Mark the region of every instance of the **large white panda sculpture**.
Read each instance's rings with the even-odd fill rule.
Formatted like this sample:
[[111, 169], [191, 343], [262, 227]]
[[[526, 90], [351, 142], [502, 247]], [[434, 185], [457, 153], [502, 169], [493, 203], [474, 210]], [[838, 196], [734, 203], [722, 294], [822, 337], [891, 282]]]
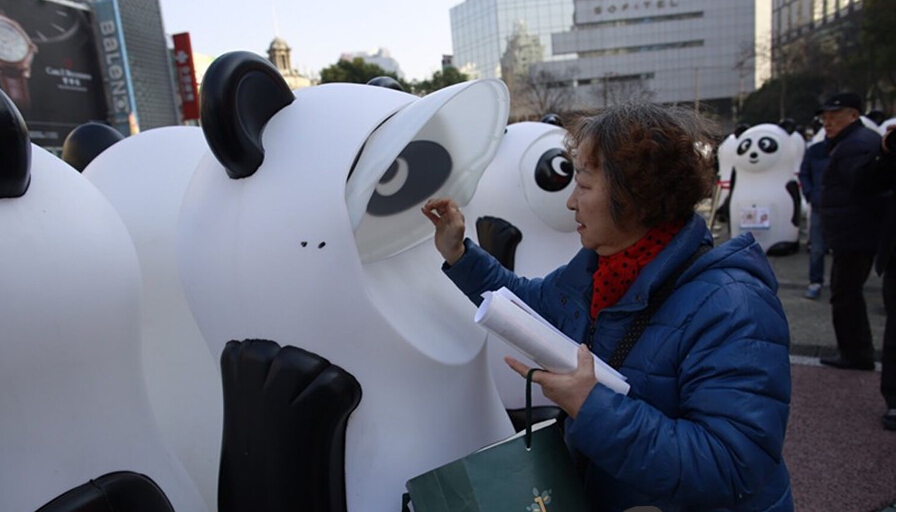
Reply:
[[83, 174], [104, 194], [121, 216], [134, 242], [142, 274], [142, 360], [148, 395], [160, 432], [182, 462], [202, 493], [210, 510], [216, 510], [219, 456], [221, 445], [222, 395], [216, 357], [212, 356], [194, 320], [182, 287], [177, 260], [176, 240], [177, 224], [183, 199], [194, 170], [209, 150], [200, 127], [171, 126], [152, 129], [126, 138], [99, 153], [83, 170]]
[[349, 417], [345, 431], [345, 467], [345, 479], [345, 507], [352, 512], [397, 510], [406, 480], [512, 433], [512, 428], [491, 379], [485, 348], [485, 333], [474, 323], [469, 303], [440, 272], [441, 259], [432, 244], [432, 227], [418, 209], [432, 196], [451, 196], [465, 205], [500, 142], [508, 114], [508, 89], [498, 80], [471, 81], [448, 87], [422, 98], [388, 88], [354, 84], [326, 84], [291, 92], [271, 63], [249, 52], [233, 52], [219, 57], [206, 72], [203, 85], [203, 129], [215, 157], [201, 162], [187, 191], [179, 222], [179, 259], [187, 298], [203, 336], [214, 354], [220, 354], [228, 341], [260, 338], [310, 351], [351, 374], [361, 386], [361, 400]]
[[[497, 153], [485, 171], [469, 204], [462, 209], [467, 221], [467, 236], [476, 241], [506, 266], [522, 276], [541, 277], [568, 261], [582, 247], [573, 212], [565, 206], [574, 184], [572, 163], [564, 149], [563, 141], [567, 132], [563, 127], [545, 122], [519, 122], [508, 125]], [[524, 381], [506, 365], [504, 355], [512, 355], [520, 360], [530, 362], [523, 354], [503, 341], [490, 335], [488, 345], [490, 365], [502, 401], [509, 410], [524, 408], [525, 390]], [[539, 406], [554, 406], [541, 392], [533, 394], [533, 404]]]
[[45, 150], [29, 142], [23, 120], [8, 97], [0, 91], [0, 145], [3, 157], [0, 167], [0, 228], [5, 240], [0, 246], [0, 286], [5, 298], [0, 313], [0, 442], [3, 462], [0, 466], [0, 501], [5, 511], [33, 511], [64, 493], [75, 500], [87, 499], [75, 491], [89, 482], [87, 493], [97, 494], [106, 476], [128, 471], [146, 475], [157, 484], [177, 511], [207, 511], [197, 488], [157, 432], [142, 378], [140, 343], [140, 270], [134, 247], [122, 221], [110, 203], [78, 171]]
[[775, 124], [765, 123], [748, 128], [738, 138], [734, 165], [737, 175], [737, 182], [731, 194], [730, 208], [732, 237], [746, 231], [750, 231], [766, 253], [770, 255], [789, 254], [795, 252], [799, 239], [800, 209], [800, 194], [793, 174], [802, 153], [795, 145], [794, 140], [787, 131]]

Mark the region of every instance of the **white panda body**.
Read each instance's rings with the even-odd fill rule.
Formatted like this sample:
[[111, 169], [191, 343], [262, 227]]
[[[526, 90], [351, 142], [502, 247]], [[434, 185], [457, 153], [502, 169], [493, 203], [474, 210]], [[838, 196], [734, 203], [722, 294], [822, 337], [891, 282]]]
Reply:
[[730, 210], [732, 237], [746, 231], [750, 232], [766, 252], [783, 245], [791, 246], [799, 240], [799, 222], [795, 223], [795, 218], [799, 218], [800, 199], [787, 189], [789, 181], [794, 181], [793, 171], [799, 163], [800, 153], [793, 147], [794, 141], [785, 130], [775, 124], [760, 124], [747, 129], [737, 139], [737, 146], [734, 164], [737, 174], [737, 181], [731, 196]]
[[[371, 214], [374, 203], [395, 207], [421, 168], [405, 150], [421, 145], [449, 158], [452, 176], [463, 169], [474, 171], [473, 186], [492, 154], [506, 115], [501, 108], [508, 92], [496, 80], [456, 86], [421, 99], [385, 88], [347, 84], [329, 84], [295, 91], [295, 100], [270, 117], [261, 135], [265, 159], [251, 176], [232, 180], [218, 161], [209, 158], [199, 165], [186, 194], [179, 225], [179, 250], [185, 290], [199, 326], [212, 352], [218, 355], [228, 340], [262, 338], [312, 351], [352, 374], [362, 387], [362, 399], [348, 420], [345, 449], [347, 506], [350, 511], [385, 511], [395, 509], [408, 479], [510, 434], [512, 430], [491, 380], [485, 357], [485, 333], [467, 315], [466, 299], [440, 273], [438, 255], [432, 245], [432, 227], [418, 209], [429, 197], [409, 199], [391, 212]], [[456, 181], [471, 178], [465, 175], [434, 189], [432, 195], [447, 194], [466, 200]], [[471, 96], [477, 108], [463, 108]], [[458, 103], [466, 115], [452, 115]], [[383, 173], [392, 162], [395, 173]], [[464, 118], [479, 120], [465, 126]]]

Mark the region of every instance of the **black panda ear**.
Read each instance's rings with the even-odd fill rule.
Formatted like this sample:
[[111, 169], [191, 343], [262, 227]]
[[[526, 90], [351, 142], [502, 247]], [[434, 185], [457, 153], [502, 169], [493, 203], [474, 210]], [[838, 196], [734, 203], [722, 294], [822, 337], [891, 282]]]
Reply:
[[24, 195], [30, 184], [31, 144], [26, 124], [14, 102], [0, 89], [0, 154], [2, 158], [0, 162], [0, 198], [12, 198]]
[[261, 142], [262, 132], [265, 125], [275, 113], [292, 102], [295, 97], [281, 74], [270, 62], [252, 52], [238, 51], [224, 54], [215, 60], [204, 75], [201, 90], [201, 124], [208, 145], [218, 160], [226, 169], [229, 176], [234, 179], [247, 177], [253, 174], [264, 161], [264, 149]]
[[379, 76], [371, 79], [365, 84], [367, 85], [383, 87], [403, 92], [405, 92], [402, 86], [395, 78], [388, 76]]
[[563, 122], [561, 118], [562, 117], [555, 113], [548, 113], [543, 116], [540, 120], [540, 122], [549, 124], [561, 127], [563, 127]]
[[783, 129], [790, 135], [794, 133], [796, 129], [796, 125], [795, 121], [791, 118], [782, 118], [777, 124]]

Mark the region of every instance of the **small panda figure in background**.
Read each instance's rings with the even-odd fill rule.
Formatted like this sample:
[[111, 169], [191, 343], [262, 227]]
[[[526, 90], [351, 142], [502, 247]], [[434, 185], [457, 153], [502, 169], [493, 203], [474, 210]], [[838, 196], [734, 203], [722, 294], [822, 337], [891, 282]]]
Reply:
[[793, 172], [799, 164], [803, 149], [795, 147], [795, 141], [787, 131], [778, 125], [766, 123], [747, 128], [738, 138], [734, 167], [738, 176], [738, 182], [731, 194], [730, 221], [733, 237], [744, 231], [750, 231], [767, 254], [772, 256], [790, 254], [796, 251], [799, 243], [800, 199], [799, 189]]

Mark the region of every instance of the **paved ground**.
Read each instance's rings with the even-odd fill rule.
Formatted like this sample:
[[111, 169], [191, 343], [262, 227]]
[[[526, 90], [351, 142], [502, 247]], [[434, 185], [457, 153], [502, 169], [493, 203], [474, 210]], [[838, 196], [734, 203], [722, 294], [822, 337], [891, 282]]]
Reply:
[[[796, 512], [853, 512], [894, 511], [897, 468], [895, 434], [882, 428], [879, 420], [886, 406], [879, 392], [880, 364], [875, 372], [838, 370], [818, 365], [818, 357], [834, 354], [836, 345], [830, 315], [829, 295], [827, 285], [820, 300], [812, 301], [802, 297], [807, 283], [808, 257], [803, 236], [799, 253], [769, 258], [780, 284], [778, 295], [784, 307], [790, 326], [792, 346], [792, 405], [784, 450], [786, 462], [790, 467]], [[866, 285], [865, 296], [879, 362], [885, 316], [882, 296], [881, 278], [873, 273]], [[724, 224], [722, 229], [717, 229], [718, 243], [728, 238]]]

